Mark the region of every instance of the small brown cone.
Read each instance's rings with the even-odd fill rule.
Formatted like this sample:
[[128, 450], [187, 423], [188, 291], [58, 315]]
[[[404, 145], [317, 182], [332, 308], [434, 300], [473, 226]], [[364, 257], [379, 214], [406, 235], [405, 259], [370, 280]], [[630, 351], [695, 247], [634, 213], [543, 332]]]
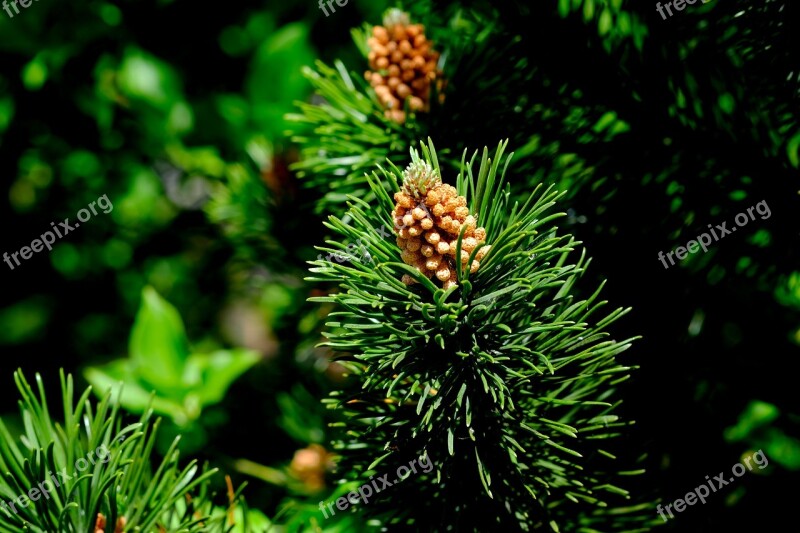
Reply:
[[[438, 280], [445, 289], [457, 284], [457, 265], [474, 274], [480, 266], [480, 262], [492, 247], [484, 244], [486, 233], [484, 228], [478, 227], [475, 216], [469, 214], [465, 197], [459, 195], [454, 187], [442, 183], [438, 173], [425, 162], [417, 161], [408, 166], [404, 174], [403, 188], [394, 195], [396, 205], [392, 215], [400, 227], [395, 227], [399, 236], [397, 240], [403, 262], [413, 267], [430, 279]], [[464, 227], [459, 262], [456, 261], [458, 237]], [[402, 283], [410, 285], [416, 282], [412, 276], [407, 274], [402, 277]], [[475, 249], [479, 249], [470, 264], [469, 258]]]
[[411, 112], [429, 112], [432, 85], [437, 82], [437, 87], [441, 89], [442, 72], [438, 67], [439, 53], [433, 50], [431, 42], [426, 38], [424, 25], [418, 24], [411, 24], [406, 14], [398, 10], [392, 10], [384, 20], [384, 25], [373, 26], [372, 36], [367, 41], [370, 51], [368, 55], [370, 70], [365, 73], [365, 77], [370, 83], [384, 107], [386, 117], [398, 123], [404, 123], [406, 119], [404, 107], [407, 100]]
[[325, 485], [325, 478], [326, 472], [332, 468], [332, 455], [322, 446], [318, 444], [311, 444], [305, 448], [296, 451], [290, 465], [290, 470], [295, 477], [303, 482], [310, 490], [317, 491], [323, 489]]

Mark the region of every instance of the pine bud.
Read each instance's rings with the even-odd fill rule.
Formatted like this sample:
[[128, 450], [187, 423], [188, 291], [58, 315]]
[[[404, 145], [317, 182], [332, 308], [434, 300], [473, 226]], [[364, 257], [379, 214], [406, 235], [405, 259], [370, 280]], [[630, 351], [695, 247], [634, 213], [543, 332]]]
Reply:
[[377, 39], [379, 43], [385, 44], [389, 42], [389, 36], [387, 31], [384, 27], [380, 26], [374, 26], [373, 29], [373, 36]]
[[[402, 189], [394, 195], [396, 203], [393, 213], [394, 220], [403, 222], [402, 227], [395, 228], [399, 236], [397, 240], [403, 262], [413, 267], [430, 279], [435, 276], [445, 289], [458, 284], [456, 264], [469, 268], [470, 273], [475, 273], [479, 268], [481, 259], [487, 254], [491, 247], [483, 244], [486, 236], [484, 228], [479, 228], [474, 215], [470, 215], [465, 199], [453, 186], [442, 183], [437, 170], [432, 168], [427, 162], [416, 160], [405, 169]], [[458, 239], [463, 227], [460, 255], [456, 255]], [[404, 274], [403, 283], [410, 284], [414, 279]], [[480, 248], [471, 262], [470, 256], [476, 248]]]
[[[369, 50], [368, 57], [370, 69], [364, 76], [375, 90], [383, 106], [387, 109], [386, 116], [396, 122], [403, 123], [406, 117], [403, 111], [406, 99], [412, 112], [429, 112], [432, 86], [439, 79], [438, 88], [442, 90], [441, 72], [437, 67], [439, 53], [434, 51], [424, 32], [424, 26], [410, 23], [408, 15], [400, 10], [394, 9], [384, 19], [383, 26], [377, 25], [373, 27], [371, 37], [366, 40]], [[384, 87], [390, 91], [388, 96], [378, 92], [378, 87]]]

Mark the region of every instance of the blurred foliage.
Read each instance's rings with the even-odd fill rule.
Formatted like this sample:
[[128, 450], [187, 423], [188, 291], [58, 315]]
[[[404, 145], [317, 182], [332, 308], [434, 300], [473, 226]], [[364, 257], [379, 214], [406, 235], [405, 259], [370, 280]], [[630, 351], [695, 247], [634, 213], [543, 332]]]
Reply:
[[[191, 353], [180, 317], [174, 307], [160, 298], [152, 288], [146, 287], [142, 294], [142, 303], [132, 330], [129, 345], [129, 359], [116, 360], [101, 367], [88, 367], [84, 376], [99, 394], [121, 383], [120, 404], [132, 413], [140, 413], [151, 407], [154, 412], [170, 417], [175, 426], [174, 433], [189, 433], [193, 438], [185, 448], [190, 453], [205, 444], [207, 439], [200, 421], [203, 411], [223, 399], [232, 382], [259, 361], [258, 352], [243, 349], [217, 350], [210, 353]], [[205, 425], [213, 427], [209, 418], [204, 418]], [[217, 417], [216, 424], [225, 423]]]
[[[313, 348], [321, 314], [303, 301], [309, 294], [302, 281], [302, 260], [312, 255], [312, 234], [305, 249], [292, 235], [303, 222], [280, 223], [284, 212], [294, 210], [296, 195], [286, 167], [293, 157], [284, 134], [284, 115], [312, 92], [300, 70], [320, 57], [349, 54], [349, 27], [385, 9], [381, 2], [352, 0], [330, 23], [313, 2], [301, 7], [273, 0], [265, 3], [246, 2], [212, 15], [188, 1], [109, 2], [92, 0], [81, 4], [34, 4], [12, 19], [0, 10], [0, 171], [9, 187], [0, 216], [12, 232], [6, 232], [4, 251], [15, 252], [58, 221], [70, 217], [100, 195], [107, 194], [115, 210], [57, 241], [51, 254], [39, 254], [3, 276], [0, 340], [7, 362], [5, 376], [18, 366], [41, 372], [52, 387], [59, 367], [84, 368], [85, 377], [102, 390], [123, 381], [123, 402], [132, 412], [141, 412], [152, 391], [154, 409], [165, 416], [157, 447], [163, 454], [172, 435], [183, 434], [182, 447], [208, 459], [236, 477], [236, 456], [272, 465], [290, 461], [295, 451], [313, 442], [324, 443], [325, 423], [316, 402], [301, 426], [286, 399], [304, 393], [304, 408], [337, 373], [326, 374], [327, 354]], [[271, 514], [287, 493], [286, 487], [257, 484], [250, 487], [250, 502]], [[264, 420], [263, 437], [252, 439], [253, 420]], [[13, 390], [0, 386], [4, 406], [13, 406]], [[287, 410], [282, 423], [270, 418], [280, 407]], [[229, 384], [248, 367], [252, 370], [229, 389]]]
[[[763, 449], [767, 457], [784, 468], [791, 470], [800, 470], [800, 439], [789, 436], [781, 426], [785, 425], [786, 421], [780, 422], [780, 410], [773, 404], [757, 401], [751, 401], [742, 412], [736, 425], [725, 429], [725, 439], [731, 442], [746, 442], [753, 449]], [[792, 425], [792, 433], [797, 434], [799, 428], [796, 419]]]
[[[11, 533], [24, 530], [39, 533], [51, 531], [90, 531], [104, 528], [102, 520], [117, 529], [200, 532], [213, 529], [230, 533], [252, 531], [248, 526], [250, 515], [241, 508], [239, 492], [229, 491], [229, 507], [215, 508], [210, 490], [217, 471], [201, 468], [193, 460], [183, 468], [179, 466], [178, 438], [174, 438], [157, 468], [151, 456], [159, 425], [151, 410], [146, 410], [136, 423], [125, 423], [118, 399], [110, 390], [96, 403], [89, 401], [90, 389], [83, 392], [76, 401], [72, 376], [60, 373], [63, 420], [55, 421], [47, 405], [45, 390], [40, 376], [36, 375], [36, 388], [31, 387], [21, 372], [17, 371], [14, 377], [21, 399], [19, 403], [26, 430], [18, 443], [0, 419], [0, 462], [6, 472], [0, 482], [0, 495], [4, 498], [0, 531]], [[229, 516], [237, 516], [233, 511], [238, 510], [239, 524], [229, 522]]]

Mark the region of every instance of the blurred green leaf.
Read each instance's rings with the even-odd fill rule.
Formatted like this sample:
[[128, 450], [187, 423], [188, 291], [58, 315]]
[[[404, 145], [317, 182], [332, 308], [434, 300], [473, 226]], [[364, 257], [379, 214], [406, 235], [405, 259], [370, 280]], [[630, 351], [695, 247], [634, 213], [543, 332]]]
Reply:
[[167, 224], [176, 214], [177, 210], [165, 196], [162, 184], [152, 169], [143, 166], [133, 165], [128, 167], [126, 171], [130, 176], [127, 190], [122, 198], [114, 203], [115, 210], [109, 215], [126, 227], [135, 228], [139, 232], [153, 225]]
[[583, 10], [584, 20], [587, 22], [593, 18], [595, 9], [594, 0], [584, 0], [584, 12]]
[[130, 244], [120, 239], [115, 239], [111, 238], [103, 247], [102, 254], [106, 264], [111, 268], [117, 270], [125, 267], [129, 264], [132, 257], [133, 251]]
[[606, 7], [602, 12], [598, 21], [598, 33], [602, 36], [609, 32], [612, 27], [612, 16], [610, 11]]
[[800, 470], [800, 440], [787, 435], [782, 431], [776, 428], [770, 428], [765, 437], [763, 447], [766, 456], [771, 460], [790, 470]]
[[[120, 402], [128, 410], [135, 413], [141, 413], [151, 406], [155, 412], [169, 417], [173, 419], [184, 419], [185, 415], [180, 403], [153, 394], [139, 383], [136, 374], [132, 369], [129, 360], [121, 359], [109, 363], [101, 367], [89, 367], [84, 372], [84, 377], [101, 396], [111, 389], [114, 400], [121, 394]], [[120, 382], [124, 387], [118, 389]]]
[[48, 78], [48, 68], [41, 54], [40, 54], [26, 64], [22, 71], [22, 79], [26, 88], [32, 91], [36, 91], [42, 87]]
[[146, 286], [142, 292], [141, 304], [131, 334], [129, 346], [129, 353], [136, 372], [162, 393], [179, 390], [183, 371], [183, 366], [189, 354], [188, 340], [186, 338], [182, 321], [176, 309], [158, 295], [152, 287]]
[[32, 297], [7, 307], [0, 311], [0, 344], [16, 344], [28, 341], [35, 337], [40, 336], [49, 319], [50, 311], [46, 300], [36, 297]]
[[80, 253], [76, 247], [70, 243], [62, 242], [55, 245], [50, 255], [51, 263], [55, 269], [66, 277], [70, 278], [75, 277], [80, 277], [84, 271], [84, 264]]
[[[247, 533], [272, 531], [274, 525], [260, 510], [250, 509], [245, 510], [241, 506], [237, 506], [233, 511], [233, 527], [228, 531], [231, 533]], [[229, 516], [230, 510], [217, 507], [212, 514], [212, 517], [221, 518], [225, 516]]]
[[736, 442], [747, 438], [757, 428], [767, 425], [779, 417], [780, 412], [775, 405], [769, 403], [758, 401], [751, 401], [740, 416], [737, 425], [726, 428], [724, 435], [726, 440], [730, 442]]
[[787, 144], [787, 153], [790, 161], [792, 165], [796, 168], [800, 168], [800, 131], [791, 138]]
[[780, 281], [775, 290], [775, 297], [777, 301], [786, 306], [793, 306], [798, 309], [800, 309], [800, 272], [795, 271]]
[[296, 384], [289, 393], [280, 393], [277, 398], [280, 411], [279, 426], [298, 442], [305, 443], [322, 443], [325, 436], [323, 431], [324, 423], [319, 413], [315, 408], [318, 401], [313, 395], [300, 384]]
[[302, 23], [293, 23], [280, 28], [259, 46], [251, 64], [249, 75], [245, 85], [247, 94], [253, 107], [253, 120], [262, 132], [272, 139], [281, 137], [286, 127], [284, 115], [293, 110], [293, 101], [303, 99], [309, 91], [309, 87], [301, 71], [302, 67], [313, 64], [315, 57], [310, 41], [308, 26]]
[[129, 98], [141, 100], [165, 112], [169, 111], [174, 103], [181, 99], [181, 90], [179, 78], [168, 64], [143, 51], [130, 47], [126, 52], [117, 76], [118, 87], [123, 94]]
[[726, 114], [733, 114], [735, 107], [735, 101], [733, 97], [730, 93], [724, 93], [719, 96], [718, 100], [719, 106]]
[[197, 372], [200, 378], [200, 383], [194, 389], [202, 406], [213, 404], [222, 400], [231, 384], [259, 361], [259, 354], [253, 350], [238, 349], [218, 351], [210, 354], [198, 354], [190, 356], [187, 362], [187, 371], [190, 375]]
[[191, 106], [184, 101], [176, 101], [170, 110], [167, 119], [167, 129], [174, 134], [180, 134], [188, 132], [193, 128], [194, 122], [194, 117]]
[[14, 99], [10, 96], [0, 97], [0, 135], [7, 129], [10, 124], [14, 114]]
[[189, 354], [189, 344], [184, 331], [183, 323], [176, 309], [150, 286], [145, 286], [142, 291], [140, 307], [131, 332], [129, 351], [129, 358], [116, 360], [101, 367], [90, 367], [83, 373], [101, 394], [121, 381], [124, 385], [120, 402], [133, 412], [142, 412], [152, 401], [152, 408], [160, 414], [166, 415], [183, 431], [202, 432], [200, 427], [192, 425], [200, 416], [204, 407], [221, 401], [232, 383], [259, 361], [258, 352], [243, 349], [221, 350], [208, 354]]
[[104, 3], [100, 8], [100, 15], [104, 22], [110, 26], [115, 26], [119, 25], [122, 20], [122, 11], [118, 7], [114, 5], [109, 3]]

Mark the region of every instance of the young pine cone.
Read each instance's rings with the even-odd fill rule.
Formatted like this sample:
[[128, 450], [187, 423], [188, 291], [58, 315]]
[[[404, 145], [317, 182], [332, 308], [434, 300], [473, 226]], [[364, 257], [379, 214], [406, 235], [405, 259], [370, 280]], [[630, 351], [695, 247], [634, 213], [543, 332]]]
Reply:
[[[479, 249], [468, 269], [472, 274], [479, 268], [480, 262], [492, 247], [483, 244], [486, 237], [485, 229], [477, 226], [476, 218], [469, 214], [465, 196], [459, 196], [454, 187], [442, 183], [438, 173], [425, 162], [419, 161], [409, 165], [404, 174], [403, 188], [393, 196], [397, 204], [392, 212], [398, 237], [397, 243], [401, 250], [402, 260], [429, 278], [436, 277], [446, 289], [457, 283], [456, 255], [458, 238], [462, 227], [466, 226], [462, 240], [459, 261], [465, 267], [473, 250]], [[408, 285], [416, 282], [410, 275], [404, 275], [402, 281]]]
[[436, 67], [440, 54], [432, 49], [432, 43], [426, 39], [423, 24], [409, 24], [408, 16], [394, 9], [384, 20], [385, 26], [376, 25], [373, 29], [373, 36], [368, 39], [370, 70], [365, 73], [365, 77], [370, 83], [384, 107], [386, 116], [399, 123], [403, 123], [406, 118], [404, 106], [407, 99], [410, 111], [428, 111], [430, 106], [431, 83], [441, 76], [441, 71]]
[[311, 444], [307, 447], [296, 451], [290, 465], [291, 472], [311, 490], [317, 491], [325, 488], [325, 476], [327, 471], [333, 469], [332, 455], [322, 446], [318, 444]]

